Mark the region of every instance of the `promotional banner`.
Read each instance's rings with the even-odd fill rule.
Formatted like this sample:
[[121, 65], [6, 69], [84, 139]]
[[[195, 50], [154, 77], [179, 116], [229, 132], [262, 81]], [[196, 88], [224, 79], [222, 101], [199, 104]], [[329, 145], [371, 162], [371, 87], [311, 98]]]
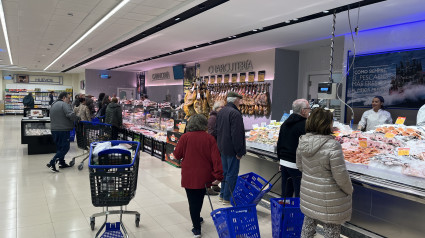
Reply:
[[[353, 66], [347, 78], [347, 104], [357, 107], [370, 107], [373, 97], [378, 95], [384, 98], [386, 107], [395, 108], [408, 108], [415, 109], [421, 107], [425, 102], [425, 71], [423, 67], [425, 64], [425, 48], [391, 52], [387, 52], [365, 55], [360, 55], [355, 57]], [[353, 57], [349, 56], [349, 63], [352, 63]]]

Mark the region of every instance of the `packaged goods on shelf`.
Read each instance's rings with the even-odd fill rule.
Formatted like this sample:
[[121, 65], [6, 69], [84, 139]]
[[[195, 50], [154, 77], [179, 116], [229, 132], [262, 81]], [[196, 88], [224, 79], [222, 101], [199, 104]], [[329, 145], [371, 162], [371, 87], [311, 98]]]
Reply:
[[279, 134], [280, 127], [282, 123], [278, 122], [273, 122], [268, 125], [264, 127], [257, 127], [254, 129], [246, 133], [246, 142], [248, 147], [250, 147], [254, 148], [271, 152], [276, 152], [276, 147]]

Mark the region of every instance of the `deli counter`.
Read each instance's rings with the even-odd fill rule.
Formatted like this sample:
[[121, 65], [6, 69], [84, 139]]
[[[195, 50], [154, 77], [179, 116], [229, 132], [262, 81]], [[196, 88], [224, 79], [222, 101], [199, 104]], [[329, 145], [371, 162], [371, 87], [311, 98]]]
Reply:
[[[339, 123], [333, 123], [338, 129], [335, 133], [335, 138], [341, 143], [346, 161], [346, 167], [350, 174], [354, 188], [353, 201], [353, 212], [351, 221], [346, 225], [351, 228], [343, 230], [347, 236], [352, 237], [348, 232], [356, 230], [361, 233], [367, 233], [385, 237], [422, 237], [425, 232], [425, 228], [422, 223], [425, 212], [425, 127], [420, 127], [397, 125], [384, 125], [373, 131], [366, 132], [354, 131], [347, 126]], [[278, 132], [278, 124], [273, 124], [257, 128], [246, 133], [247, 143], [247, 154], [241, 164], [240, 173], [251, 172], [257, 173], [268, 180], [278, 171], [279, 163], [276, 152], [276, 147]], [[281, 191], [281, 180], [272, 189], [270, 195], [280, 197]]]

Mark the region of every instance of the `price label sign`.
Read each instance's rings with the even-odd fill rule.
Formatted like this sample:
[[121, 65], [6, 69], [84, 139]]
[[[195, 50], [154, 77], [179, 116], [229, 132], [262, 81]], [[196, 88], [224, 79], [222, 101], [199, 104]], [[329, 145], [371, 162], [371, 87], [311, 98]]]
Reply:
[[258, 127], [258, 124], [253, 124], [252, 126], [254, 130], [258, 129], [259, 125]]
[[367, 140], [367, 138], [360, 138], [358, 139], [359, 143], [359, 146], [363, 148], [364, 148], [368, 147]]
[[184, 133], [186, 125], [187, 124], [181, 124], [179, 127], [179, 131], [180, 133]]
[[261, 127], [265, 127], [266, 125], [266, 123], [265, 122], [261, 122]]
[[271, 124], [277, 123], [276, 122], [276, 120], [271, 120]]
[[333, 134], [335, 137], [339, 136], [340, 135], [340, 131], [334, 131]]
[[395, 134], [388, 132], [383, 136], [386, 138], [394, 138], [395, 136]]
[[399, 124], [400, 125], [404, 124], [404, 123], [406, 119], [406, 117], [398, 117], [395, 123], [395, 124]]
[[410, 148], [398, 148], [398, 155], [401, 156], [408, 156], [410, 153]]

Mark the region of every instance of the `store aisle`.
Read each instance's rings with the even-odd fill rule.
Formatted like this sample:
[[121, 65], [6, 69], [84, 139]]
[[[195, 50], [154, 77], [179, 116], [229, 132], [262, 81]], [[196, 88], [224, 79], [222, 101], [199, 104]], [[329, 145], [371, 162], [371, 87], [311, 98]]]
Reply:
[[[71, 237], [79, 238], [92, 237], [103, 222], [102, 217], [96, 219], [96, 230], [92, 232], [89, 225], [89, 218], [91, 214], [103, 210], [92, 206], [91, 201], [87, 163], [81, 172], [76, 167], [60, 170], [60, 173], [53, 173], [45, 166], [54, 154], [38, 155], [27, 155], [27, 145], [20, 145], [20, 116], [1, 116], [0, 121], [0, 212], [0, 237], [8, 238], [41, 237], [45, 238], [56, 237], [64, 238]], [[134, 225], [134, 216], [126, 215], [124, 219], [124, 223], [133, 237], [163, 238], [172, 237], [186, 238], [193, 237], [185, 192], [180, 186], [180, 170], [142, 152], [140, 163], [138, 187], [135, 197], [129, 205], [127, 210], [138, 210], [141, 214], [140, 228]], [[211, 210], [206, 196], [202, 212], [205, 222], [202, 226], [203, 237], [217, 237], [215, 227], [209, 214]], [[261, 207], [257, 207], [261, 233], [264, 238], [271, 237], [270, 211]], [[72, 156], [82, 153], [73, 142], [66, 158], [67, 163]], [[221, 208], [217, 197], [212, 197], [214, 208]], [[109, 219], [115, 221], [120, 220], [116, 216]]]

